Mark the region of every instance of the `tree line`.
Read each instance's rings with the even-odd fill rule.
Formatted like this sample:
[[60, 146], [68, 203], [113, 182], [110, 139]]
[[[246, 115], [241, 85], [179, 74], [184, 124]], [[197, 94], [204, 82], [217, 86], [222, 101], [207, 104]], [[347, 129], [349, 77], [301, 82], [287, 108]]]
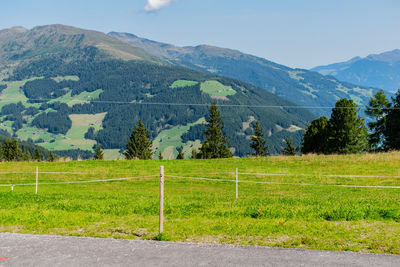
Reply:
[[[366, 128], [364, 119], [358, 115], [359, 109], [354, 101], [349, 99], [341, 99], [337, 101], [329, 119], [324, 116], [316, 119], [309, 123], [304, 133], [302, 148], [294, 146], [291, 138], [284, 138], [285, 145], [282, 150], [283, 155], [295, 155], [300, 151], [304, 154], [310, 153], [323, 154], [343, 154], [378, 151], [400, 150], [400, 90], [389, 102], [383, 90], [379, 90], [370, 101], [365, 113], [372, 119], [368, 124], [370, 134]], [[224, 123], [215, 101], [210, 108], [206, 128], [203, 132], [204, 140], [199, 151], [193, 150], [191, 157], [197, 159], [230, 158], [233, 154], [228, 145], [229, 138], [223, 134]], [[151, 136], [150, 131], [145, 128], [143, 123], [140, 119], [139, 123], [135, 125], [124, 152], [125, 159], [152, 159], [153, 154]], [[35, 149], [33, 154], [28, 151], [23, 153], [16, 139], [7, 138], [0, 147], [0, 161], [27, 161], [31, 160], [40, 161], [44, 159], [39, 150]], [[255, 121], [250, 146], [253, 152], [250, 156], [260, 157], [269, 155], [264, 133], [259, 121]], [[95, 147], [94, 160], [103, 160], [105, 156], [98, 142]], [[185, 159], [182, 147], [178, 149], [177, 159]], [[56, 157], [52, 151], [47, 157], [47, 161], [55, 161]], [[163, 159], [161, 151], [158, 159]]]
[[[46, 158], [46, 153], [41, 152], [37, 147], [33, 150], [28, 148], [24, 147], [22, 149], [17, 139], [13, 138], [14, 139], [6, 138], [3, 144], [0, 143], [0, 161], [41, 161], [45, 160], [51, 162], [55, 161], [57, 158], [53, 152], [49, 152]], [[25, 150], [25, 152], [22, 151]]]
[[[368, 123], [369, 133], [365, 125], [365, 119], [358, 115], [359, 109], [352, 99], [341, 99], [337, 101], [329, 119], [324, 116], [316, 119], [309, 123], [304, 133], [303, 143], [301, 147], [294, 146], [292, 138], [284, 138], [285, 145], [282, 149], [281, 154], [290, 155], [314, 153], [319, 154], [344, 154], [396, 150], [400, 150], [400, 89], [391, 102], [386, 98], [384, 91], [380, 90], [370, 100], [366, 112], [372, 121]], [[234, 156], [228, 145], [229, 138], [223, 134], [224, 123], [217, 106], [214, 102], [209, 111], [206, 129], [202, 131], [204, 140], [199, 151], [193, 150], [191, 158], [201, 159], [228, 158]], [[142, 120], [135, 126], [128, 143], [124, 154], [127, 159], [151, 159], [153, 154], [150, 132], [144, 126]], [[253, 125], [250, 147], [254, 151], [250, 156], [260, 157], [269, 155], [264, 133], [258, 120]], [[179, 147], [177, 159], [184, 159], [183, 148]], [[161, 150], [158, 159], [164, 159]]]
[[321, 117], [312, 121], [308, 126], [305, 132], [304, 137], [303, 146], [301, 150], [303, 154], [309, 153], [324, 154], [343, 154], [365, 152], [374, 152], [396, 150], [400, 150], [400, 89], [390, 102], [386, 96], [383, 90], [379, 90], [370, 100], [365, 113], [372, 119], [368, 124], [370, 134], [366, 128], [364, 119], [357, 115], [359, 110], [356, 104], [352, 100], [342, 99], [338, 101], [332, 111], [331, 118]]

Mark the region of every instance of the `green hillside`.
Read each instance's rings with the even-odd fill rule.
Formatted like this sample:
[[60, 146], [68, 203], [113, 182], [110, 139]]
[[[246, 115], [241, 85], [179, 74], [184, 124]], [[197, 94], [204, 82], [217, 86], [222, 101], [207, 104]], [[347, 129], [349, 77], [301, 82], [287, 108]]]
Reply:
[[[141, 118], [155, 141], [154, 153], [165, 149], [169, 159], [176, 155], [176, 147], [182, 146], [187, 154], [194, 148], [198, 148], [201, 140], [204, 124], [199, 122], [208, 116], [208, 107], [213, 101], [226, 106], [220, 108], [225, 122], [225, 132], [230, 138], [229, 144], [237, 156], [246, 156], [250, 152], [249, 143], [252, 122], [257, 118], [268, 135], [267, 139], [271, 154], [280, 153], [284, 137], [293, 137], [296, 143], [300, 142], [306, 123], [313, 118], [312, 114], [302, 109], [288, 108], [254, 108], [250, 106], [293, 106], [294, 104], [256, 87], [240, 81], [211, 74], [206, 74], [185, 68], [159, 63], [163, 60], [150, 55], [140, 49], [132, 47], [104, 34], [57, 25], [50, 25], [12, 34], [11, 40], [22, 40], [17, 53], [15, 49], [10, 49], [12, 41], [7, 42], [2, 39], [1, 56], [7, 63], [7, 67], [2, 66], [0, 84], [4, 85], [0, 93], [0, 122], [3, 129], [25, 140], [29, 138], [46, 149], [67, 151], [79, 149], [91, 152], [93, 145], [97, 142], [112, 155], [118, 155], [117, 150], [124, 149], [134, 124]], [[125, 50], [136, 56], [135, 60], [124, 60], [99, 46], [99, 43], [122, 43]], [[154, 105], [145, 103], [159, 103]], [[242, 105], [247, 107], [236, 107]]]
[[135, 47], [141, 48], [151, 53], [162, 57], [173, 64], [188, 67], [197, 70], [210, 73], [217, 74], [241, 80], [252, 84], [275, 94], [298, 105], [308, 107], [314, 114], [329, 116], [330, 109], [322, 109], [317, 107], [332, 107], [338, 99], [345, 98], [350, 98], [360, 105], [366, 105], [376, 89], [368, 87], [359, 86], [345, 82], [341, 82], [331, 76], [326, 77], [321, 74], [302, 69], [294, 69], [269, 61], [265, 59], [243, 53], [239, 51], [211, 46], [205, 45], [190, 47], [179, 47], [141, 38], [129, 33], [119, 33], [113, 32], [109, 34]]

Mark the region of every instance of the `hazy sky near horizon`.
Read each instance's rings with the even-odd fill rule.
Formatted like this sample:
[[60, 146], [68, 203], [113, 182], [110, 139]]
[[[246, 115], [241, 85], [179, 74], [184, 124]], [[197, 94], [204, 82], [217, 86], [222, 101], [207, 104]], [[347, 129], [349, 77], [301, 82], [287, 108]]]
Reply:
[[347, 60], [355, 56], [364, 56], [400, 48], [400, 35], [397, 31], [400, 27], [400, 0], [336, 0], [332, 1], [320, 0], [152, 0], [27, 0], [1, 0], [0, 29], [18, 26], [29, 28], [40, 25], [53, 24], [64, 24], [88, 29], [101, 31], [106, 33], [112, 31], [133, 33], [141, 37], [183, 46], [206, 44], [235, 49], [271, 60], [292, 67], [307, 68]]

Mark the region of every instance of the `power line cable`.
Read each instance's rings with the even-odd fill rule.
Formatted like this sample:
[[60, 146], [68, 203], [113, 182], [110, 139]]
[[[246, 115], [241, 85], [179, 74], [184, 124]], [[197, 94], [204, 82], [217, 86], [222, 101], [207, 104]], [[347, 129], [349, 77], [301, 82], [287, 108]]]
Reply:
[[[93, 103], [94, 104], [105, 104], [136, 105], [154, 105], [177, 106], [197, 106], [208, 107], [212, 106], [212, 103], [189, 103], [167, 102], [139, 102], [117, 101], [95, 100], [88, 100], [89, 104]], [[284, 109], [282, 108], [289, 109], [334, 109], [332, 108], [341, 109], [352, 109], [355, 107], [345, 107], [323, 106], [310, 106], [288, 105], [254, 105], [232, 104], [217, 104], [218, 107], [226, 107], [249, 108], [279, 108]], [[53, 101], [57, 99], [28, 99], [31, 101], [39, 101], [44, 102]], [[3, 102], [20, 101], [20, 99], [1, 99], [0, 97], [0, 102], [5, 101]], [[382, 108], [385, 110], [400, 110], [400, 107], [389, 107], [387, 108]], [[355, 108], [363, 109], [367, 109], [367, 106], [358, 106]], [[383, 109], [379, 108], [370, 107], [368, 108], [373, 110], [377, 109]]]

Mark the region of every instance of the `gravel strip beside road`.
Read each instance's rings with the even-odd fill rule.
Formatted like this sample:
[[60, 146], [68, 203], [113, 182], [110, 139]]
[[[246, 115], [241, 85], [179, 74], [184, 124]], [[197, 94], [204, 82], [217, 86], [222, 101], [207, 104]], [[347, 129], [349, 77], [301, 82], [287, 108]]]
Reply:
[[0, 262], [0, 266], [140, 266], [400, 266], [400, 256], [395, 255], [369, 254], [345, 252], [326, 251], [295, 249], [242, 246], [165, 242], [110, 239], [37, 235], [9, 234], [0, 234], [0, 258], [8, 258]]

